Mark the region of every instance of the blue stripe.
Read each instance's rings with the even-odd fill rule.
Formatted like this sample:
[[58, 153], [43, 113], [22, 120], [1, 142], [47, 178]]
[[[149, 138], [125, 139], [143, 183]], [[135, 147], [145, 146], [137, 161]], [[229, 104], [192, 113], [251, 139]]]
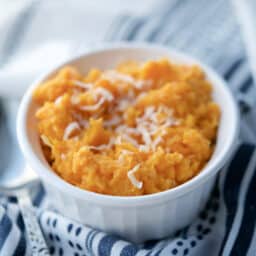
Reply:
[[157, 252], [154, 256], [159, 256], [161, 252], [162, 252], [164, 248], [162, 248], [158, 251]]
[[[167, 23], [174, 24], [175, 29], [165, 37], [164, 42], [169, 43], [174, 44], [178, 48], [186, 51], [190, 51], [196, 48], [202, 48], [203, 51], [207, 49], [213, 51], [213, 47], [211, 46], [209, 41], [204, 40], [205, 29], [202, 29], [201, 25], [211, 19], [216, 19], [216, 14], [223, 6], [223, 0], [216, 0], [211, 2], [211, 7], [209, 7], [209, 3], [206, 1], [201, 1], [197, 0], [197, 4], [194, 4], [193, 1], [188, 1], [185, 9], [183, 5], [183, 13], [179, 14], [177, 18], [175, 16]], [[189, 8], [189, 12], [185, 10]], [[211, 25], [208, 27], [211, 28]], [[189, 31], [193, 31], [192, 33]]]
[[26, 240], [24, 234], [25, 233], [22, 233], [20, 239], [13, 255], [14, 256], [24, 256], [26, 252]]
[[107, 235], [101, 239], [99, 243], [98, 250], [98, 254], [102, 256], [110, 256], [110, 255], [112, 248], [117, 241], [120, 240], [115, 236], [111, 235]]
[[254, 232], [256, 221], [256, 202], [255, 198], [256, 190], [256, 168], [255, 168], [253, 177], [249, 185], [249, 189], [248, 189], [245, 201], [244, 210], [244, 212], [240, 228], [238, 234], [231, 252], [231, 255], [239, 255], [242, 251], [244, 256], [245, 255], [249, 248]]
[[245, 99], [239, 99], [238, 104], [239, 104], [239, 108], [241, 113], [244, 114], [248, 113], [251, 109], [250, 103], [249, 105], [248, 102], [245, 101]]
[[[176, 15], [177, 11], [176, 9], [173, 15], [171, 15], [170, 20], [166, 21], [167, 20], [163, 21], [171, 27], [173, 24], [174, 30], [165, 35], [164, 43], [170, 44], [174, 44], [176, 47], [180, 48], [180, 47], [177, 43], [177, 39], [182, 39], [182, 41], [187, 41], [187, 46], [191, 42], [195, 42], [195, 38], [194, 40], [189, 40], [189, 39], [186, 35], [182, 35], [182, 34], [186, 28], [187, 27], [193, 24], [194, 20], [195, 20], [199, 17], [198, 13], [203, 8], [205, 12], [208, 5], [207, 1], [201, 0], [202, 1], [196, 0], [198, 1], [196, 5], [191, 2], [193, 1], [188, 1], [185, 9], [183, 4], [181, 7], [181, 11], [183, 12]], [[198, 33], [195, 33], [190, 36], [194, 37], [196, 35], [198, 38], [199, 30]], [[186, 10], [186, 8], [190, 10], [189, 13]], [[198, 5], [200, 5], [200, 9], [199, 10]], [[200, 28], [195, 28], [198, 29], [202, 29]], [[185, 49], [188, 50], [188, 47]]]
[[[143, 249], [150, 251], [144, 256], [151, 256], [154, 249], [154, 247], [156, 247], [159, 242], [162, 242], [158, 240], [150, 240], [146, 241], [143, 245]], [[163, 248], [161, 248], [161, 251], [157, 251], [156, 253], [160, 253], [161, 252]]]
[[111, 40], [113, 40], [119, 37], [120, 36], [118, 36], [121, 30], [121, 29], [126, 22], [130, 19], [131, 19], [131, 17], [127, 15], [123, 15], [118, 17], [113, 21], [113, 23], [110, 27], [109, 31], [107, 31], [105, 38], [106, 41]]
[[239, 147], [228, 169], [224, 184], [223, 198], [226, 205], [227, 211], [228, 212], [225, 226], [226, 228], [224, 238], [221, 247], [219, 255], [222, 255], [223, 250], [231, 229], [234, 220], [238, 205], [238, 199], [240, 188], [241, 183], [244, 175], [244, 171], [246, 168], [254, 150], [254, 146], [248, 144], [244, 144]]
[[92, 251], [93, 241], [95, 237], [99, 232], [100, 231], [95, 231], [91, 236], [88, 247], [89, 249], [89, 251], [90, 249], [92, 253]]
[[25, 229], [24, 223], [21, 213], [19, 213], [17, 217], [16, 223], [21, 232], [23, 232]]
[[90, 236], [94, 233], [92, 232], [96, 232], [94, 230], [90, 230], [87, 236], [86, 237], [85, 246], [88, 251], [89, 251], [89, 246]]
[[[166, 7], [167, 9], [163, 15], [162, 15], [161, 19], [158, 23], [158, 26], [155, 27], [146, 38], [146, 40], [151, 41], [152, 41], [160, 34], [162, 26], [163, 28], [164, 26], [162, 25], [167, 23], [166, 22], [173, 13], [173, 12], [177, 12], [177, 9], [182, 8], [182, 1], [177, 1], [176, 0], [175, 5], [171, 5], [168, 7]], [[158, 15], [157, 17], [159, 17]]]
[[120, 254], [120, 256], [135, 256], [139, 249], [138, 248], [138, 247], [131, 244], [126, 246], [122, 249], [122, 250]]
[[143, 245], [143, 249], [150, 249], [154, 248], [159, 241], [157, 240], [150, 240], [146, 241]]
[[134, 39], [135, 39], [136, 36], [139, 31], [145, 23], [145, 19], [139, 19], [135, 21], [134, 21], [133, 25], [126, 37], [123, 39], [130, 41]]
[[8, 214], [4, 214], [4, 215], [1, 220], [0, 223], [0, 250], [1, 250], [10, 232], [12, 228], [12, 223], [10, 219], [7, 215]]
[[229, 80], [232, 76], [238, 69], [240, 67], [244, 60], [243, 58], [240, 58], [234, 62], [229, 69], [225, 72], [224, 77], [227, 80]]
[[45, 195], [45, 191], [42, 185], [41, 184], [36, 195], [33, 200], [33, 205], [37, 207], [39, 207], [41, 204]]
[[253, 79], [252, 75], [248, 75], [250, 76], [246, 78], [246, 79], [242, 84], [240, 88], [240, 91], [244, 93], [248, 91], [248, 90], [253, 84]]

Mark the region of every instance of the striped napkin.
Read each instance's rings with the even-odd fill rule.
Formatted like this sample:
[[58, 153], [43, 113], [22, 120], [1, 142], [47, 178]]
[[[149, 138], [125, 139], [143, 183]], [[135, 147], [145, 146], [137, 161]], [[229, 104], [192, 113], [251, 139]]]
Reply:
[[[142, 244], [134, 244], [119, 237], [92, 229], [70, 220], [53, 211], [47, 210], [47, 199], [42, 186], [32, 195], [34, 204], [38, 209], [40, 223], [52, 255], [77, 256], [81, 255], [110, 256], [123, 256], [208, 255], [255, 255], [256, 249], [256, 204], [255, 195], [256, 173], [256, 153], [255, 149], [256, 135], [255, 88], [236, 20], [229, 2], [225, 0], [206, 1], [202, 0], [178, 1], [157, 1], [149, 0], [151, 8], [136, 10], [136, 4], [133, 11], [125, 9], [103, 19], [104, 11], [93, 12], [97, 25], [104, 24], [101, 35], [97, 37], [109, 42], [122, 41], [148, 41], [171, 46], [188, 53], [200, 59], [215, 68], [227, 81], [236, 98], [241, 110], [241, 134], [236, 151], [232, 160], [223, 168], [205, 208], [191, 225], [160, 241], [147, 241]], [[22, 47], [28, 43], [32, 43], [29, 38], [36, 40], [35, 36], [45, 20], [46, 15], [48, 22], [55, 15], [59, 15], [59, 8], [65, 13], [59, 16], [61, 20], [72, 14], [75, 22], [82, 22], [86, 15], [82, 15], [81, 10], [76, 10], [74, 6], [67, 2], [59, 4], [55, 1], [33, 1], [23, 11], [17, 14], [16, 21], [12, 23], [12, 33], [7, 37], [10, 43], [17, 35], [13, 31], [19, 32], [22, 28], [23, 37], [19, 33], [16, 42], [19, 46], [5, 47], [5, 51], [0, 47], [0, 83], [4, 80], [5, 72], [12, 70], [15, 77], [15, 55], [22, 64]], [[2, 198], [0, 205], [0, 255], [30, 255], [25, 235], [24, 225], [16, 203], [16, 198]], [[59, 48], [62, 52], [58, 56], [66, 56], [72, 54], [69, 47], [73, 43], [64, 44], [66, 32], [59, 22], [58, 30], [59, 37], [63, 39], [60, 43], [64, 47], [55, 47], [53, 52], [47, 48], [52, 55], [51, 61]], [[37, 59], [38, 51], [33, 51], [34, 47], [29, 54], [31, 63]], [[81, 41], [81, 29], [75, 33], [72, 29], [72, 38]], [[89, 42], [86, 42], [74, 47], [82, 51]], [[30, 66], [28, 62], [23, 68], [29, 75]], [[109, 5], [115, 8], [118, 1], [109, 1]], [[2, 132], [5, 122], [1, 123], [0, 136], [5, 137]], [[49, 44], [52, 48], [51, 39], [51, 33], [47, 33]], [[77, 0], [76, 3], [82, 6], [84, 2]], [[92, 13], [86, 9], [89, 18]], [[54, 24], [48, 30], [53, 31]], [[84, 33], [84, 38], [91, 35]], [[105, 6], [109, 10], [116, 9]], [[38, 44], [32, 45], [38, 47]], [[59, 30], [63, 31], [62, 35]]]

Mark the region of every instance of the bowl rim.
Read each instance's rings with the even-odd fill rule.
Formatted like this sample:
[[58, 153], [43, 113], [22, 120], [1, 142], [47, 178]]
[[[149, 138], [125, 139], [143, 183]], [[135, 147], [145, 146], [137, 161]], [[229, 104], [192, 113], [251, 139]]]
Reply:
[[[17, 134], [19, 145], [27, 162], [36, 172], [43, 181], [47, 180], [49, 182], [60, 190], [65, 192], [77, 198], [88, 201], [94, 204], [98, 204], [108, 206], [124, 207], [150, 205], [180, 197], [206, 182], [209, 178], [214, 176], [224, 165], [233, 153], [235, 147], [235, 143], [238, 133], [239, 112], [234, 99], [225, 81], [214, 71], [208, 66], [204, 64], [199, 60], [170, 47], [165, 47], [157, 44], [147, 43], [123, 43], [116, 43], [103, 45], [96, 47], [91, 50], [74, 57], [70, 58], [64, 62], [52, 68], [43, 74], [30, 85], [24, 95], [20, 104], [17, 119]], [[226, 98], [229, 102], [231, 107], [230, 109], [233, 123], [232, 129], [229, 133], [230, 135], [228, 140], [221, 150], [218, 157], [213, 161], [211, 165], [207, 165], [195, 176], [188, 181], [174, 188], [160, 192], [152, 194], [137, 196], [120, 196], [106, 195], [82, 189], [71, 184], [66, 181], [53, 172], [51, 168], [47, 168], [36, 155], [32, 148], [28, 139], [26, 130], [27, 122], [27, 112], [32, 101], [32, 94], [36, 86], [50, 74], [64, 66], [79, 59], [87, 57], [96, 53], [99, 54], [107, 51], [118, 50], [126, 50], [124, 49], [151, 50], [159, 50], [181, 59], [197, 64], [204, 70], [204, 72], [214, 78], [215, 82], [220, 84], [221, 89]]]

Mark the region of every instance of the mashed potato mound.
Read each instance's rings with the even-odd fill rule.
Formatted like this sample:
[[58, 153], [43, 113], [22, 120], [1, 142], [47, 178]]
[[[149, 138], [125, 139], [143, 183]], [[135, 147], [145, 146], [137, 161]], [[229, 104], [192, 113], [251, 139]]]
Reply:
[[220, 109], [212, 100], [211, 94], [212, 90], [211, 84], [207, 81], [203, 72], [198, 66], [192, 66], [176, 64], [164, 59], [139, 63], [131, 61], [123, 63], [111, 70], [103, 70], [93, 69], [84, 76], [73, 67], [64, 67], [53, 77], [39, 85], [34, 93], [34, 99], [39, 105], [36, 115], [42, 147], [47, 160], [57, 174], [68, 182], [83, 189], [109, 195], [132, 196], [150, 194], [170, 189], [179, 185], [189, 180], [199, 173], [210, 158], [214, 149], [217, 130], [220, 118]]

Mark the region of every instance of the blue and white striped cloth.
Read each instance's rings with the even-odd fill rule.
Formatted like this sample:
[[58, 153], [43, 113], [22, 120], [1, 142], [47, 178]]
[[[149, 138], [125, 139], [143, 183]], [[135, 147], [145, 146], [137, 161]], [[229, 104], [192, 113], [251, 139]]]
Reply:
[[[256, 133], [255, 88], [238, 27], [229, 2], [225, 0], [208, 1], [204, 0], [194, 0], [186, 1], [174, 0], [172, 1], [160, 1], [154, 6], [153, 11], [131, 13], [127, 11], [107, 18], [104, 24], [105, 31], [101, 31], [101, 40], [111, 41], [149, 41], [169, 45], [195, 56], [215, 68], [228, 82], [240, 106], [242, 118], [241, 125], [241, 139], [233, 158], [222, 170], [215, 187], [204, 210], [189, 227], [185, 227], [172, 236], [160, 241], [148, 241], [143, 244], [134, 244], [112, 235], [103, 233], [67, 219], [59, 214], [45, 209], [47, 198], [44, 194], [43, 187], [34, 192], [34, 203], [39, 209], [40, 222], [52, 255], [77, 256], [81, 255], [110, 256], [131, 256], [202, 255], [212, 256], [219, 255], [256, 255], [256, 201], [255, 197], [256, 171], [256, 153], [255, 149]], [[22, 49], [30, 42], [30, 38], [36, 39], [33, 35], [41, 29], [43, 33], [47, 33], [42, 23], [46, 18], [53, 21], [53, 28], [57, 23], [59, 29], [63, 32], [58, 35], [64, 42], [69, 35], [61, 25], [63, 19], [72, 16], [72, 22], [86, 22], [86, 16], [69, 2], [45, 1], [34, 1], [16, 17], [6, 37], [7, 42], [12, 42], [11, 46], [6, 43], [0, 44], [0, 84], [5, 72], [15, 67], [14, 56], [21, 56]], [[18, 256], [29, 255], [22, 219], [17, 206], [15, 198], [2, 198], [0, 206], [0, 256], [13, 255]], [[5, 115], [2, 115], [0, 135], [4, 140], [6, 129]], [[97, 23], [105, 12], [89, 12], [87, 17], [93, 16]], [[78, 34], [72, 33], [73, 40], [81, 40], [82, 36], [87, 37], [87, 32], [79, 30]], [[60, 20], [56, 21], [52, 17], [57, 14]], [[76, 0], [76, 4], [83, 5], [83, 1]], [[51, 32], [44, 37], [51, 39]], [[78, 47], [82, 50], [86, 42]], [[68, 10], [61, 16], [60, 11]], [[38, 42], [32, 46], [38, 47]]]

